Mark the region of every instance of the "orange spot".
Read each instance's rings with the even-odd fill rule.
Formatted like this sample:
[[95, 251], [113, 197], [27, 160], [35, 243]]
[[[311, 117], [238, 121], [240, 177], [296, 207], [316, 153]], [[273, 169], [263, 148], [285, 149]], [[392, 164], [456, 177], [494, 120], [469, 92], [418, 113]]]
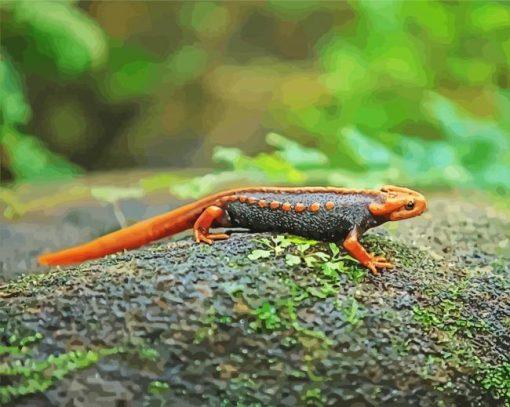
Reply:
[[325, 206], [326, 210], [330, 210], [334, 208], [335, 204], [333, 203], [335, 202], [329, 201], [327, 202], [326, 202]]
[[316, 202], [312, 204], [311, 204], [309, 208], [309, 209], [311, 212], [315, 212], [319, 211], [320, 207], [320, 204]]
[[259, 200], [258, 205], [260, 208], [264, 208], [267, 207], [267, 201], [265, 200]]
[[249, 197], [247, 200], [247, 201], [249, 204], [253, 204], [257, 202], [257, 199], [254, 197]]
[[239, 197], [239, 201], [242, 203], [245, 203], [246, 202], [248, 198], [246, 196], [242, 195]]
[[301, 212], [305, 210], [306, 208], [306, 206], [302, 203], [297, 203], [295, 206], [295, 211], [297, 212]]
[[282, 206], [282, 210], [286, 211], [290, 211], [291, 207], [291, 204], [288, 202], [284, 203]]
[[280, 204], [280, 202], [276, 201], [274, 201], [270, 203], [270, 207], [271, 209], [275, 209], [279, 208]]

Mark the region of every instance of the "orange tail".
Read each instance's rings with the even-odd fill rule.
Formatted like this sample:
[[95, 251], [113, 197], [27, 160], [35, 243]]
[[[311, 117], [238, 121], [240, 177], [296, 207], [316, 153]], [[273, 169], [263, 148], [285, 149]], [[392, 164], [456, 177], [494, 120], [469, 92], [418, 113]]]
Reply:
[[220, 198], [236, 191], [227, 191], [204, 198], [198, 201], [181, 207], [169, 212], [141, 222], [98, 238], [92, 241], [60, 251], [46, 254], [38, 257], [38, 262], [43, 265], [63, 265], [77, 263], [98, 258], [110, 254], [126, 249], [134, 249], [151, 242], [177, 233], [188, 229], [192, 227], [195, 221], [206, 207], [213, 204]]

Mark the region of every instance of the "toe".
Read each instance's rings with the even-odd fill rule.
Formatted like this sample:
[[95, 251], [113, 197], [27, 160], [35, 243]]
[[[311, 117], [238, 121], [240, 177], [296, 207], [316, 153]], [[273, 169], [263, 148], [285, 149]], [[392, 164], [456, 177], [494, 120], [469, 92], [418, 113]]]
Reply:
[[378, 261], [374, 263], [377, 268], [394, 268], [394, 265], [392, 263], [385, 261], [387, 262], [380, 262]]
[[229, 235], [220, 233], [216, 234], [211, 234], [207, 235], [208, 238], [214, 240], [224, 240], [229, 238]]
[[379, 273], [375, 265], [371, 262], [365, 266], [370, 270], [370, 272], [374, 275], [379, 275]]
[[195, 236], [197, 243], [203, 242], [208, 244], [212, 244], [213, 242], [212, 240], [208, 238], [209, 237], [199, 232], [197, 232], [196, 231]]

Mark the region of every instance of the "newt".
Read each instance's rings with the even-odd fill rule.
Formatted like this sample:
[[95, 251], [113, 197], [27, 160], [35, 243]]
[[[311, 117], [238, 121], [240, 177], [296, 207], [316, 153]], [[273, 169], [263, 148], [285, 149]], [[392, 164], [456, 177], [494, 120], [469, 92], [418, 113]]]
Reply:
[[66, 265], [94, 259], [123, 250], [137, 248], [143, 245], [188, 229], [193, 229], [195, 241], [211, 244], [216, 240], [227, 239], [230, 235], [223, 233], [209, 233], [211, 227], [244, 228], [254, 232], [271, 232], [288, 233], [318, 240], [341, 242], [348, 253], [374, 274], [378, 274], [378, 269], [394, 267], [385, 257], [369, 254], [359, 242], [360, 236], [367, 230], [389, 221], [397, 221], [421, 215], [426, 210], [427, 202], [423, 195], [410, 189], [388, 185], [375, 190], [328, 187], [259, 187], [230, 190], [211, 195], [168, 212], [98, 238], [89, 242], [60, 251], [42, 255], [37, 259], [41, 265]]

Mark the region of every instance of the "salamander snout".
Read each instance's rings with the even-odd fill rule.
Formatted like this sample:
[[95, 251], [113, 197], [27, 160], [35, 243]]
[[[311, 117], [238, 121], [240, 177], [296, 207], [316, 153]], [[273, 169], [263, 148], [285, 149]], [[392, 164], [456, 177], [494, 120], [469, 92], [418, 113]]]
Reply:
[[387, 216], [388, 219], [393, 221], [411, 218], [421, 215], [427, 208], [427, 202], [424, 196], [417, 192], [407, 188], [392, 186], [388, 186], [381, 187], [380, 191], [386, 195], [386, 199], [385, 204], [395, 208]]

